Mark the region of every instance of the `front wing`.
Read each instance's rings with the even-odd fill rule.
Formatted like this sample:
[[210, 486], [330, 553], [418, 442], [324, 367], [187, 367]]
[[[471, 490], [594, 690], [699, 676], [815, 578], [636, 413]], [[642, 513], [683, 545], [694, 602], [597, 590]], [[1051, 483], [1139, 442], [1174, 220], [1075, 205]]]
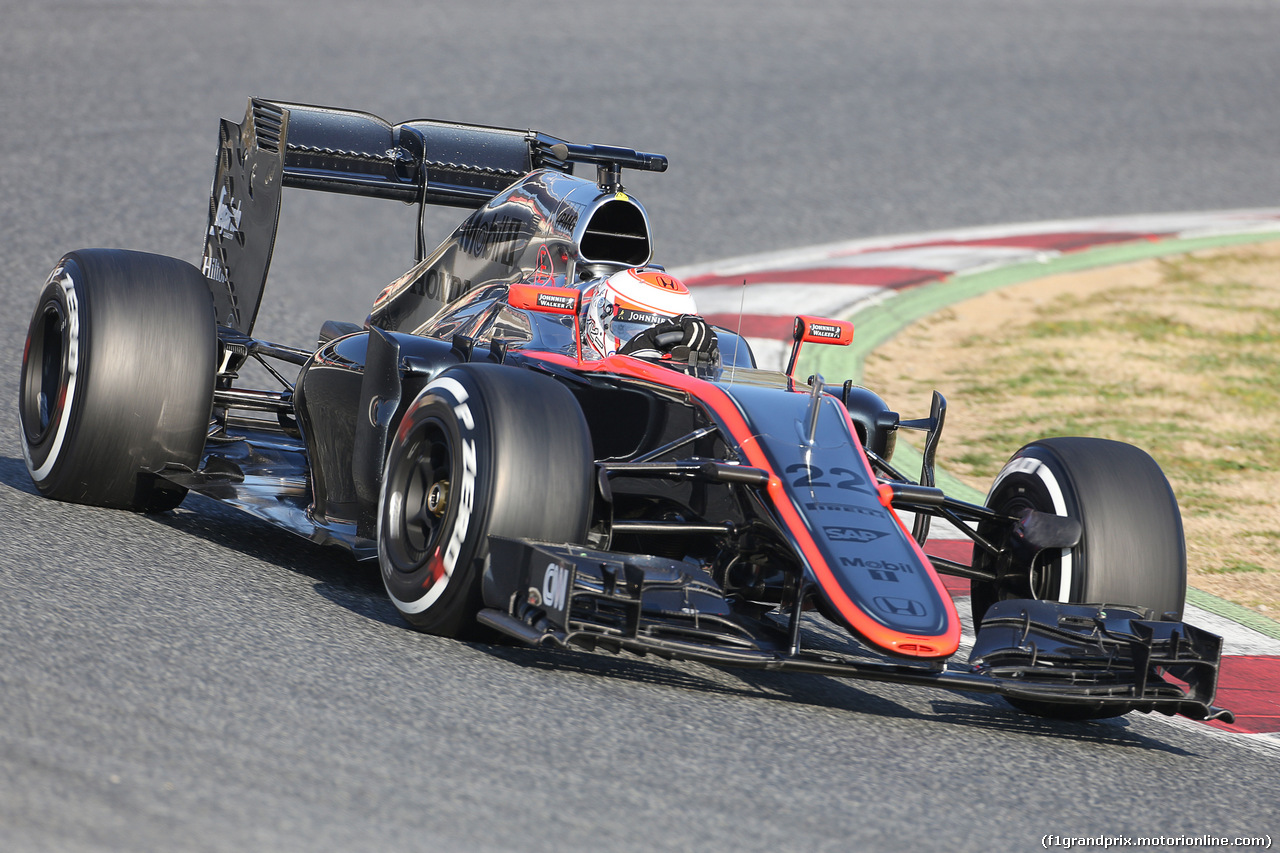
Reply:
[[800, 608], [745, 619], [701, 566], [691, 562], [592, 550], [578, 546], [491, 537], [491, 554], [484, 573], [485, 608], [478, 617], [483, 624], [527, 644], [647, 654], [714, 665], [809, 673], [1001, 695], [1011, 699], [1125, 712], [1135, 710], [1230, 722], [1231, 712], [1213, 706], [1222, 639], [1185, 623], [1147, 620], [1131, 609], [1101, 605], [1074, 605], [1028, 600], [1007, 600], [992, 607], [978, 632], [978, 640], [966, 663], [886, 659], [878, 655], [804, 647]]

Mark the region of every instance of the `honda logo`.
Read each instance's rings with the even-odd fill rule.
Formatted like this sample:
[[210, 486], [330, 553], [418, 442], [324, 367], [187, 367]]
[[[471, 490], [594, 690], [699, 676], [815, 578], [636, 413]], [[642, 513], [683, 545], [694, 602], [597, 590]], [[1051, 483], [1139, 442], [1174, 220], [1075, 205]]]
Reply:
[[874, 604], [880, 611], [890, 615], [899, 616], [907, 615], [917, 617], [922, 617], [927, 613], [923, 604], [913, 599], [894, 597], [881, 596], [874, 598]]

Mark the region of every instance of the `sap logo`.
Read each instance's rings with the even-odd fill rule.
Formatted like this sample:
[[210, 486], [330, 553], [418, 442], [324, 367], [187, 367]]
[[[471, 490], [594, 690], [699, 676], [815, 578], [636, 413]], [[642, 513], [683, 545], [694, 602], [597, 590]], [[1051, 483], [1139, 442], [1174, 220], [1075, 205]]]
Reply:
[[893, 597], [881, 596], [873, 599], [875, 605], [881, 612], [895, 616], [907, 616], [922, 617], [927, 613], [923, 604], [912, 599]]
[[549, 563], [545, 571], [541, 593], [542, 601], [546, 607], [556, 610], [562, 610], [565, 604], [569, 580], [569, 569], [553, 563]]
[[867, 543], [883, 537], [888, 533], [863, 529], [844, 527], [824, 527], [827, 537], [833, 541]]
[[856, 514], [867, 516], [878, 517], [883, 515], [884, 510], [837, 503], [825, 503], [809, 502], [804, 505], [808, 510], [816, 512], [836, 512]]
[[840, 561], [843, 566], [854, 568], [862, 568], [870, 570], [877, 570], [888, 572], [914, 573], [913, 567], [909, 564], [885, 560], [865, 560], [859, 557], [851, 558], [841, 556]]

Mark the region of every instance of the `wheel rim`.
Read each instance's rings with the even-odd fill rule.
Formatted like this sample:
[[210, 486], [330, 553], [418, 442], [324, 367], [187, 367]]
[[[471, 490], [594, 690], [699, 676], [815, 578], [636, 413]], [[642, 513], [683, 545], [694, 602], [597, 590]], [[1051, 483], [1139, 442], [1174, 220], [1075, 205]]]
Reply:
[[[1045, 601], [1059, 601], [1061, 562], [1060, 554], [1052, 551], [1046, 551], [1040, 553], [1027, 569], [1028, 575], [1025, 581], [1033, 599]], [[1037, 500], [1033, 500], [1026, 492], [1011, 497], [1005, 504], [1004, 513], [1016, 517], [1030, 509], [1053, 514], [1053, 507]], [[1022, 567], [1014, 567], [1016, 571], [1020, 571]], [[1009, 586], [1003, 586], [1003, 590], [1008, 590]], [[1015, 582], [1022, 584], [1022, 580]]]
[[[990, 585], [990, 603], [1009, 598], [1031, 598], [1044, 601], [1064, 601], [1070, 598], [1061, 596], [1062, 558], [1070, 549], [1062, 551], [1049, 550], [1040, 553], [1030, 566], [1016, 565], [1010, 567], [1011, 571]], [[1029, 509], [1055, 514], [1053, 500], [1039, 478], [1018, 476], [1003, 485], [991, 501], [991, 507], [1001, 514], [1016, 517]], [[979, 532], [989, 538], [996, 537], [997, 530], [980, 525]], [[995, 563], [987, 563], [981, 568], [993, 568]]]
[[385, 542], [388, 555], [396, 571], [408, 573], [418, 570], [437, 550], [450, 517], [449, 485], [452, 479], [453, 445], [447, 432], [439, 422], [432, 420], [424, 423], [402, 447], [388, 485], [387, 522], [390, 530]]
[[44, 303], [32, 325], [23, 362], [21, 402], [21, 419], [28, 444], [37, 445], [44, 441], [56, 426], [66, 391], [66, 318], [58, 302], [50, 300]]

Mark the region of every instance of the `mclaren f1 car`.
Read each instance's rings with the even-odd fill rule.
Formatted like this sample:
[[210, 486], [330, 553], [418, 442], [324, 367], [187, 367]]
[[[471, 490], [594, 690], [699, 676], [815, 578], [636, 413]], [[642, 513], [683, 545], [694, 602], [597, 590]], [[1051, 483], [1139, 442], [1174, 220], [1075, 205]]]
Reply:
[[[430, 633], [771, 670], [807, 672], [1001, 695], [1027, 712], [1067, 718], [1107, 717], [1135, 711], [1227, 718], [1213, 703], [1221, 639], [1184, 622], [1185, 548], [1177, 501], [1156, 462], [1138, 448], [1099, 439], [1054, 437], [1015, 452], [981, 506], [956, 499], [934, 485], [934, 460], [947, 409], [939, 394], [926, 417], [903, 419], [868, 388], [795, 374], [802, 347], [848, 345], [854, 331], [848, 321], [798, 316], [787, 370], [761, 369], [743, 337], [700, 320], [686, 287], [654, 263], [647, 211], [622, 185], [624, 170], [664, 171], [666, 158], [625, 148], [572, 143], [537, 132], [428, 120], [391, 124], [366, 113], [253, 99], [241, 124], [223, 119], [201, 264], [130, 251], [95, 249], [69, 252], [58, 262], [38, 298], [24, 352], [19, 401], [25, 462], [40, 493], [61, 500], [141, 511], [174, 509], [190, 491], [234, 506], [284, 529], [378, 563], [387, 593], [409, 624]], [[397, 200], [419, 209], [416, 262], [377, 296], [364, 322], [327, 321], [314, 347], [300, 348], [254, 338], [285, 187]], [[929, 557], [923, 549], [932, 523], [950, 524], [974, 542], [971, 562]], [[961, 620], [940, 575], [970, 581], [977, 640], [962, 653]], [[422, 212], [436, 204], [470, 211], [443, 243], [429, 251]], [[924, 462], [919, 473], [895, 469], [892, 457], [901, 430], [920, 432]], [[252, 364], [265, 367], [279, 387], [249, 388], [240, 375]], [[824, 619], [847, 639], [833, 644], [816, 636], [813, 619]]]

